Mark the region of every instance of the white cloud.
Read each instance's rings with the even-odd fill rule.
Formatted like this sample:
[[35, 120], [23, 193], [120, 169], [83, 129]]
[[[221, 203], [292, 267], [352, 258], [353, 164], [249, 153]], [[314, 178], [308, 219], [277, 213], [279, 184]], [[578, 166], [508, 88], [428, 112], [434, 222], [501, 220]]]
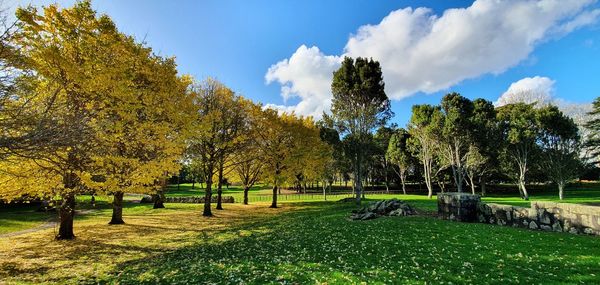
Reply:
[[268, 107], [274, 108], [288, 112], [293, 111], [299, 114], [320, 117], [325, 110], [329, 110], [331, 103], [331, 98], [330, 91], [333, 71], [339, 67], [342, 58], [335, 56], [326, 56], [316, 47], [309, 48], [302, 44], [289, 59], [285, 59], [270, 67], [265, 77], [268, 84], [275, 81], [282, 85], [281, 89], [281, 93], [285, 101], [292, 97], [300, 97], [300, 102], [294, 106], [280, 106], [272, 104], [267, 104]]
[[523, 102], [528, 104], [535, 103], [542, 105], [551, 103], [553, 101], [554, 87], [555, 81], [547, 77], [534, 76], [536, 77], [527, 77], [515, 82], [511, 84], [507, 91], [502, 94], [495, 103], [496, 106], [501, 106], [514, 103]]
[[550, 104], [555, 105], [566, 115], [570, 117], [581, 127], [590, 119], [588, 114], [592, 109], [592, 103], [573, 103], [555, 96], [555, 81], [547, 77], [534, 76], [536, 77], [527, 77], [513, 83], [509, 87], [498, 99], [494, 104], [498, 106], [522, 102], [529, 104], [536, 103], [536, 107]]
[[357, 33], [349, 38], [342, 55], [327, 56], [316, 47], [301, 46], [292, 56], [270, 67], [266, 75], [267, 84], [276, 81], [282, 84], [282, 94], [286, 99], [292, 96], [298, 96], [301, 102], [295, 106], [287, 106], [302, 114], [318, 114], [329, 107], [331, 98], [330, 85], [333, 72], [343, 56], [360, 57], [371, 57], [381, 63], [388, 96], [393, 99], [401, 99], [419, 92], [431, 93], [446, 89], [466, 79], [488, 74], [499, 74], [527, 59], [529, 55], [539, 43], [565, 34], [577, 28], [596, 22], [600, 14], [597, 10], [585, 10], [594, 0], [573, 0], [569, 1], [549, 0], [507, 1], [491, 0], [477, 0], [470, 7], [446, 10], [442, 15], [436, 15], [428, 8], [407, 8], [393, 11], [378, 24], [361, 26]]

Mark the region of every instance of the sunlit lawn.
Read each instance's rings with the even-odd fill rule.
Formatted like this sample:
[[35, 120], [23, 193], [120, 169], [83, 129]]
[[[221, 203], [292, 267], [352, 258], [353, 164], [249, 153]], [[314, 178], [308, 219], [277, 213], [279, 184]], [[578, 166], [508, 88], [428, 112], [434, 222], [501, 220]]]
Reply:
[[[454, 223], [426, 216], [384, 218], [356, 223], [345, 219], [354, 205], [348, 203], [316, 202], [282, 203], [281, 209], [268, 209], [268, 202], [252, 205], [228, 204], [225, 211], [215, 211], [216, 217], [206, 219], [200, 215], [202, 205], [188, 204], [167, 204], [167, 209], [153, 210], [150, 205], [127, 203], [124, 218], [127, 224], [109, 227], [110, 211], [101, 201], [98, 211], [79, 217], [75, 224], [76, 241], [52, 241], [53, 228], [0, 240], [0, 283], [94, 283], [147, 284], [198, 283], [249, 284], [282, 283], [298, 284], [315, 283], [342, 284], [366, 282], [372, 284], [440, 282], [469, 283], [600, 283], [600, 238], [587, 236], [532, 231], [491, 225]], [[424, 210], [431, 210], [435, 201], [411, 194], [406, 200]]]
[[[527, 201], [520, 199], [515, 191], [501, 194], [493, 194], [482, 198], [484, 202], [507, 204], [528, 207], [532, 201], [551, 201], [567, 203], [580, 203], [600, 205], [600, 186], [596, 183], [573, 184], [566, 190], [566, 200], [558, 201], [557, 191], [551, 187], [538, 188], [532, 187], [531, 199]], [[35, 212], [35, 207], [17, 208], [0, 208], [0, 234], [8, 233], [28, 229], [42, 224], [55, 215], [51, 214]], [[436, 196], [429, 200], [424, 193], [407, 195], [395, 194], [367, 194], [366, 198], [371, 200], [397, 198], [406, 200], [417, 207], [430, 212], [436, 211], [437, 205]], [[176, 185], [169, 185], [167, 196], [177, 197], [204, 195], [204, 190], [197, 184], [196, 188], [192, 189], [190, 184], [181, 184], [178, 190]], [[279, 201], [298, 201], [311, 202], [324, 200], [323, 194], [317, 192], [305, 195], [299, 194], [288, 194], [292, 191], [284, 191], [284, 194], [279, 196]], [[271, 199], [271, 189], [266, 185], [260, 185], [252, 188], [249, 195], [251, 203], [263, 202], [268, 203]], [[230, 189], [224, 189], [224, 195], [233, 195], [237, 203], [242, 202], [243, 190], [238, 186], [230, 186]], [[96, 196], [96, 209], [110, 209], [111, 196]], [[92, 209], [89, 195], [79, 195], [78, 200], [78, 209]], [[327, 199], [332, 202], [352, 195], [328, 195]], [[127, 201], [135, 201], [141, 199], [142, 195], [128, 195], [123, 198]], [[223, 206], [227, 208], [228, 204]]]
[[35, 206], [23, 207], [8, 207], [0, 207], [0, 235], [3, 234], [24, 230], [43, 224], [47, 220], [51, 218], [54, 215], [50, 213], [38, 212], [36, 211], [37, 207]]

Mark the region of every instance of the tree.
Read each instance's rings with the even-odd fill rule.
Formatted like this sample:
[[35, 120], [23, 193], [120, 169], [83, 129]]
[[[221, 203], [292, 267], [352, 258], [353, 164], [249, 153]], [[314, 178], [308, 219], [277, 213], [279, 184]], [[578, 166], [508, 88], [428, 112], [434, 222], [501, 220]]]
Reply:
[[473, 101], [473, 114], [471, 118], [472, 137], [470, 141], [469, 149], [466, 160], [466, 172], [473, 195], [475, 192], [475, 180], [479, 177], [480, 186], [482, 195], [485, 195], [486, 178], [498, 163], [498, 149], [497, 144], [500, 139], [496, 117], [496, 112], [492, 102], [480, 98]]
[[497, 117], [502, 141], [504, 145], [501, 154], [501, 164], [506, 173], [510, 176], [517, 182], [521, 198], [528, 200], [529, 196], [526, 187], [526, 176], [540, 148], [536, 143], [539, 131], [538, 121], [536, 119], [536, 111], [532, 105], [520, 103], [501, 106], [497, 111]]
[[457, 93], [449, 93], [442, 98], [441, 107], [444, 115], [440, 150], [440, 154], [444, 156], [446, 161], [450, 164], [455, 184], [458, 192], [462, 192], [463, 185], [466, 179], [466, 162], [467, 154], [473, 136], [472, 133], [473, 128], [471, 118], [473, 114], [473, 102]]
[[233, 171], [241, 181], [244, 188], [244, 193], [243, 204], [248, 205], [248, 192], [258, 181], [263, 173], [265, 164], [262, 159], [262, 155], [260, 147], [261, 144], [256, 141], [260, 139], [259, 132], [261, 131], [259, 123], [262, 119], [263, 113], [260, 106], [255, 104], [246, 99], [243, 110], [246, 114], [246, 126], [240, 135], [245, 137], [243, 139], [244, 143], [232, 154], [233, 160]]
[[385, 92], [383, 79], [380, 64], [372, 59], [358, 58], [356, 60], [346, 57], [338, 70], [334, 72], [332, 86], [332, 97], [331, 120], [340, 134], [351, 137], [351, 141], [354, 145], [352, 149], [352, 162], [354, 173], [354, 183], [356, 190], [356, 202], [360, 205], [362, 190], [362, 182], [364, 171], [362, 167], [365, 160], [363, 147], [367, 144], [369, 137], [376, 128], [384, 125], [393, 114], [390, 107], [390, 102]]
[[[192, 103], [192, 97], [187, 90], [192, 81], [188, 78], [178, 77], [174, 59], [165, 59], [151, 54], [151, 49], [135, 43], [130, 39], [124, 39], [125, 50], [129, 52], [129, 60], [125, 60], [124, 74], [129, 76], [125, 79], [128, 84], [113, 96], [104, 98], [105, 104], [98, 112], [98, 119], [94, 120], [94, 126], [97, 138], [98, 148], [92, 155], [94, 176], [83, 180], [87, 186], [113, 194], [113, 215], [109, 224], [123, 224], [122, 212], [123, 193], [153, 193], [159, 186], [156, 182], [168, 173], [176, 173], [180, 167], [179, 161], [183, 153], [185, 137], [189, 131], [191, 119], [195, 114], [195, 109]], [[101, 177], [101, 182], [94, 181], [93, 177]]]
[[[59, 197], [62, 201], [59, 209], [60, 225], [56, 239], [74, 239], [73, 222], [75, 203], [75, 195], [88, 191], [82, 181], [93, 176], [91, 154], [97, 147], [97, 139], [94, 126], [99, 113], [107, 102], [103, 99], [114, 97], [124, 85], [121, 60], [122, 50], [119, 45], [121, 36], [112, 22], [107, 16], [97, 17], [89, 1], [83, 1], [68, 9], [59, 10], [56, 5], [50, 5], [40, 14], [35, 8], [17, 9], [20, 30], [15, 36], [15, 44], [20, 47], [23, 66], [28, 70], [19, 77], [19, 81], [27, 85], [16, 99], [26, 104], [34, 119], [45, 119], [55, 125], [56, 130], [69, 130], [60, 133], [60, 148], [42, 148], [26, 155], [12, 156], [3, 161], [6, 167], [5, 175], [15, 170], [14, 165], [22, 164], [17, 173], [21, 184], [2, 184], [10, 191], [3, 191], [3, 198], [8, 199], [27, 195], [31, 197]], [[27, 187], [28, 183], [44, 181], [40, 187]], [[7, 176], [4, 181], [16, 181]]]
[[208, 79], [194, 90], [197, 95], [195, 104], [199, 111], [188, 144], [187, 156], [202, 164], [202, 171], [206, 176], [206, 187], [203, 216], [212, 216], [211, 206], [213, 179], [217, 174], [219, 202], [222, 192], [221, 183], [223, 179], [223, 173], [225, 166], [225, 161], [228, 157], [241, 143], [239, 133], [244, 123], [245, 113], [239, 111], [239, 103], [241, 99], [231, 90], [221, 83], [212, 79]]
[[582, 167], [581, 159], [579, 159], [580, 151], [580, 138], [577, 126], [573, 119], [566, 116], [555, 106], [549, 105], [538, 110], [538, 120], [540, 128], [540, 136], [538, 140], [542, 150], [542, 158], [540, 162], [542, 168], [551, 181], [555, 183], [558, 187], [560, 200], [564, 199], [564, 186], [571, 180], [577, 177]]
[[386, 154], [391, 138], [396, 130], [397, 126], [395, 124], [390, 127], [384, 126], [378, 128], [374, 136], [374, 148], [375, 156], [374, 154], [375, 161], [379, 164], [377, 169], [378, 169], [380, 173], [379, 177], [382, 177], [386, 188], [386, 192], [389, 192], [389, 176], [388, 174], [390, 166], [390, 162]]
[[390, 139], [386, 154], [387, 159], [399, 169], [393, 168], [399, 177], [401, 181], [403, 193], [406, 195], [406, 186], [405, 186], [407, 174], [409, 170], [413, 165], [412, 156], [410, 152], [408, 143], [410, 136], [406, 130], [401, 128], [401, 129], [396, 130]]
[[[590, 132], [586, 141], [585, 142], [585, 146], [592, 151], [590, 155], [596, 158], [600, 155], [600, 96], [594, 100], [592, 110], [587, 114], [590, 118], [585, 125], [585, 126]], [[596, 164], [599, 159], [595, 159]]]
[[264, 162], [264, 176], [273, 186], [272, 203], [270, 208], [277, 208], [277, 197], [280, 185], [289, 178], [290, 174], [285, 171], [288, 171], [293, 161], [291, 155], [293, 150], [296, 146], [296, 137], [298, 129], [302, 127], [302, 124], [294, 114], [283, 113], [279, 116], [276, 110], [267, 109], [261, 111], [261, 115], [257, 120], [258, 137], [257, 144], [261, 152], [261, 158]]
[[428, 197], [431, 198], [433, 194], [433, 187], [432, 183], [434, 177], [437, 173], [436, 169], [442, 169], [442, 167], [436, 167], [437, 157], [439, 150], [439, 138], [442, 136], [440, 132], [442, 128], [444, 118], [440, 107], [425, 104], [423, 105], [414, 105], [412, 109], [412, 115], [409, 122], [408, 133], [410, 134], [409, 145], [410, 149], [414, 156], [418, 158], [423, 166], [423, 175], [428, 191]]

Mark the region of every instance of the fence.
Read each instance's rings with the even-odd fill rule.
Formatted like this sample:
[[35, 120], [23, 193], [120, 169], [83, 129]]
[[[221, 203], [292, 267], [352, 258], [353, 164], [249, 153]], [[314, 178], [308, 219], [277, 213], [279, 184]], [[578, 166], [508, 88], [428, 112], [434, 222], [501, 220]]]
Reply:
[[[277, 199], [279, 201], [291, 201], [316, 200], [320, 201], [331, 200], [335, 201], [344, 198], [354, 197], [356, 195], [351, 192], [338, 192], [328, 193], [325, 195], [322, 193], [313, 192], [311, 193], [280, 194], [278, 194]], [[257, 194], [255, 195], [251, 195], [247, 198], [249, 202], [268, 202], [272, 201], [272, 194]], [[365, 196], [373, 195], [394, 194], [401, 194], [403, 191], [387, 191], [384, 190], [380, 191], [365, 191]], [[236, 199], [236, 203], [244, 201], [241, 199]]]

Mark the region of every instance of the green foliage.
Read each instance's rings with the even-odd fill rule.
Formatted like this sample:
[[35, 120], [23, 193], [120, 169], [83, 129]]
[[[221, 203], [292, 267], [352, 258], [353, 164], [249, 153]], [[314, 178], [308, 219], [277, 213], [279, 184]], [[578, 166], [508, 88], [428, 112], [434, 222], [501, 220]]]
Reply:
[[326, 121], [330, 121], [340, 134], [348, 137], [347, 142], [351, 144], [349, 148], [354, 174], [354, 184], [357, 191], [357, 202], [360, 203], [360, 193], [362, 189], [362, 180], [365, 170], [361, 168], [367, 159], [364, 152], [373, 132], [376, 128], [384, 125], [393, 114], [390, 106], [390, 102], [385, 92], [383, 79], [380, 64], [372, 59], [360, 58], [354, 59], [345, 57], [340, 68], [334, 72], [332, 86], [333, 97], [331, 111], [331, 117], [324, 115]]

